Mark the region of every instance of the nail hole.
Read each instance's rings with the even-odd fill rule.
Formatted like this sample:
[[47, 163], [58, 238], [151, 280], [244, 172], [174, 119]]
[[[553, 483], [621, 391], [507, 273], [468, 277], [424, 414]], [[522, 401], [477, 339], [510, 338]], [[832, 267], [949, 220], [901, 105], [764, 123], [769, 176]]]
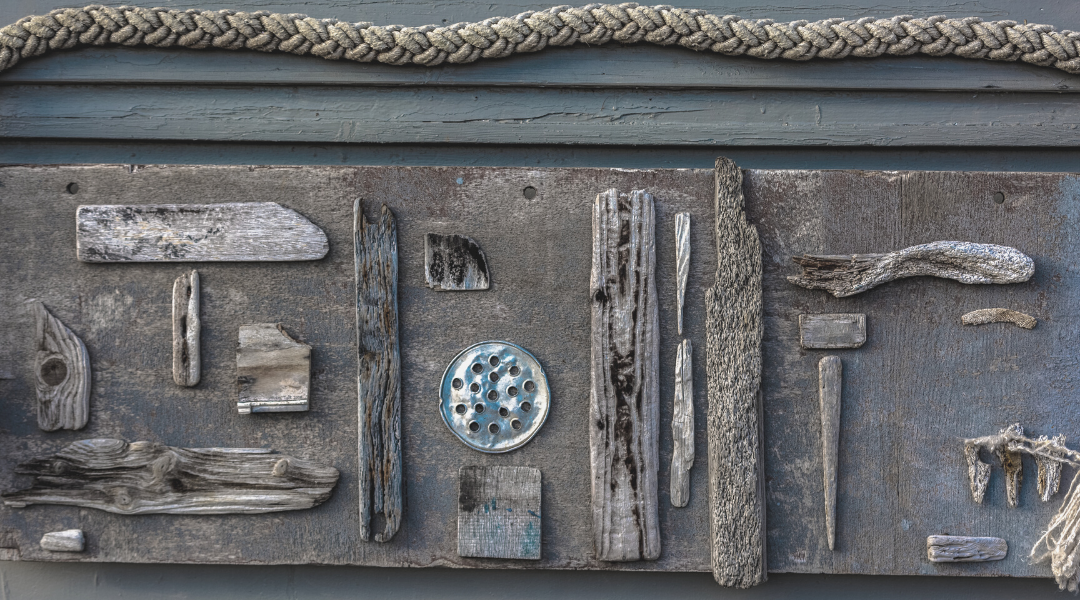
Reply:
[[524, 412], [530, 412], [532, 407], [531, 403], [527, 402], [523, 402], [520, 406], [521, 410]]
[[471, 392], [476, 393], [480, 392], [480, 385], [477, 383], [471, 383], [470, 388]]
[[57, 358], [51, 358], [41, 365], [40, 372], [41, 380], [50, 386], [57, 386], [65, 380], [67, 373], [67, 368], [65, 363], [61, 360]]
[[66, 192], [73, 195], [78, 193], [79, 189], [79, 185], [77, 183], [73, 182], [66, 185]]
[[535, 198], [537, 194], [536, 188], [532, 186], [528, 186], [523, 189], [523, 194], [525, 198], [530, 200]]
[[509, 369], [509, 373], [510, 375], [515, 377], [519, 375], [520, 375], [521, 370], [517, 365], [513, 366]]
[[517, 396], [518, 392], [517, 388], [513, 386], [509, 386], [511, 387], [508, 387], [507, 392], [509, 396], [513, 397]]
[[481, 373], [483, 370], [483, 366], [479, 363], [474, 363], [471, 368], [474, 373]]
[[493, 382], [497, 382], [499, 379], [499, 374], [496, 372], [491, 372], [489, 375], [489, 379]]
[[491, 423], [490, 425], [489, 423], [488, 429], [491, 434], [498, 434], [500, 430], [499, 426], [495, 423]]
[[489, 359], [489, 364], [493, 367], [495, 367], [499, 365], [500, 361], [498, 357], [496, 356], [491, 356]]
[[469, 430], [473, 432], [478, 432], [480, 428], [480, 424], [474, 421], [469, 423]]
[[535, 390], [535, 386], [534, 382], [530, 380], [525, 382], [523, 387], [526, 392], [532, 392]]
[[993, 198], [994, 203], [1001, 204], [1005, 202], [1005, 197], [1004, 193], [999, 191], [994, 193]]
[[463, 386], [463, 382], [460, 378], [456, 378], [452, 380], [452, 387], [455, 389], [461, 389]]
[[500, 406], [499, 411], [500, 416], [505, 417], [509, 416], [509, 410], [505, 407], [501, 407]]
[[492, 401], [497, 400], [498, 398], [498, 392], [495, 390], [490, 390], [487, 395], [487, 398]]
[[474, 407], [475, 412], [479, 413], [483, 413], [485, 409], [485, 405], [481, 403], [477, 403]]
[[511, 422], [511, 427], [516, 430], [520, 430], [522, 428], [522, 424], [520, 420], [514, 418]]
[[467, 406], [463, 404], [459, 404], [455, 407], [455, 411], [459, 414], [464, 414], [467, 410]]

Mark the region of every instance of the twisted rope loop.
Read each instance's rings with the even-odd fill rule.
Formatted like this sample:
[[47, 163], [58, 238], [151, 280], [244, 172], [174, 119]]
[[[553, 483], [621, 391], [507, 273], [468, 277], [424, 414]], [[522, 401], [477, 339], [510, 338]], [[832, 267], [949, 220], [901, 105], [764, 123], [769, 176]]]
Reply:
[[474, 23], [413, 27], [310, 18], [304, 15], [258, 12], [179, 10], [155, 8], [91, 6], [55, 10], [45, 15], [29, 16], [0, 29], [0, 72], [22, 60], [50, 51], [93, 45], [242, 49], [315, 55], [326, 59], [431, 66], [447, 63], [470, 63], [482, 58], [503, 58], [515, 53], [540, 51], [547, 46], [600, 45], [613, 40], [625, 44], [678, 45], [698, 51], [710, 51], [731, 56], [747, 55], [759, 58], [800, 60], [918, 54], [1026, 62], [1080, 74], [1080, 33], [1045, 25], [963, 18], [897, 16], [889, 19], [798, 21], [780, 23], [767, 19], [744, 19], [734, 16], [716, 16], [703, 10], [626, 3], [554, 7], [539, 11], [528, 11], [509, 18], [495, 17]]

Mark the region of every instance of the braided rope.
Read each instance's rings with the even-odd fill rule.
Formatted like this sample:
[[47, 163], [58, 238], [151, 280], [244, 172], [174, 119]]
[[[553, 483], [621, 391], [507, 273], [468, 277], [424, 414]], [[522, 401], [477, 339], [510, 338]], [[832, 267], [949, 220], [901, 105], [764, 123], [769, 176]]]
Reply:
[[91, 5], [84, 8], [57, 9], [45, 15], [27, 17], [0, 29], [0, 72], [22, 60], [56, 50], [92, 45], [241, 49], [314, 55], [327, 59], [432, 66], [448, 62], [458, 64], [540, 50], [547, 46], [600, 45], [613, 40], [625, 44], [645, 42], [661, 46], [674, 45], [733, 56], [796, 60], [917, 54], [1026, 62], [1080, 74], [1080, 33], [1045, 25], [963, 18], [897, 16], [889, 19], [794, 21], [788, 23], [714, 15], [702, 10], [625, 3], [554, 7], [506, 18], [493, 17], [476, 23], [415, 27], [387, 26], [264, 12], [209, 11]]

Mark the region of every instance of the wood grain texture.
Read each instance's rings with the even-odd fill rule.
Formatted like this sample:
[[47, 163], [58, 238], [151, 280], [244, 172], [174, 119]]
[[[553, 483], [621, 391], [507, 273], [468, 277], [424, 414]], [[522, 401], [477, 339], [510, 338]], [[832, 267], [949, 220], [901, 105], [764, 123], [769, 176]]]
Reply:
[[829, 549], [835, 550], [836, 526], [837, 473], [838, 467], [842, 386], [842, 360], [836, 356], [825, 356], [819, 362], [819, 399], [821, 414], [821, 441], [823, 464], [825, 530]]
[[398, 326], [398, 248], [396, 219], [384, 203], [375, 222], [368, 222], [363, 210], [362, 200], [357, 199], [354, 205], [354, 224], [353, 228], [355, 268], [358, 408], [358, 453], [361, 539], [368, 542], [374, 529], [377, 542], [390, 542], [400, 526], [402, 515], [401, 374]]
[[[1011, 508], [1019, 507], [1020, 490], [1023, 478], [1023, 464], [1020, 452], [1011, 451], [1004, 445], [997, 448], [994, 453], [1002, 466], [1005, 478], [1006, 494], [1007, 505]], [[1014, 424], [1002, 430], [1003, 434], [1007, 430], [1019, 435], [1023, 436], [1023, 427], [1018, 424]]]
[[201, 319], [199, 314], [200, 304], [200, 282], [198, 272], [193, 270], [176, 278], [173, 287], [172, 318], [173, 342], [173, 357], [172, 368], [173, 380], [177, 385], [189, 387], [199, 383], [201, 369], [200, 356]]
[[690, 213], [678, 213], [675, 220], [676, 224], [676, 259], [677, 281], [677, 330], [679, 334], [683, 335], [683, 314], [687, 281], [689, 273], [689, 263], [691, 254], [690, 237]]
[[757, 229], [750, 224], [744, 211], [743, 173], [731, 160], [719, 158], [715, 167], [715, 225], [717, 264], [715, 283], [706, 292], [707, 380], [709, 401], [707, 414], [709, 501], [712, 537], [712, 571], [717, 582], [728, 587], [747, 588], [767, 580], [766, 534], [762, 432], [761, 374], [762, 370], [762, 251]]
[[428, 233], [425, 237], [425, 276], [429, 287], [441, 291], [488, 290], [490, 283], [490, 278], [486, 258], [480, 246], [472, 239], [462, 235]]
[[670, 470], [670, 494], [672, 506], [685, 507], [690, 499], [690, 471], [694, 464], [695, 452], [695, 416], [693, 402], [693, 377], [692, 344], [689, 339], [684, 339], [678, 346], [675, 364], [675, 380], [672, 416], [672, 430], [673, 446]]
[[979, 537], [936, 535], [930, 535], [926, 541], [927, 557], [930, 562], [940, 563], [959, 562], [981, 562], [1001, 560], [1006, 557], [1008, 548], [1007, 542], [1003, 539], [994, 537]]
[[311, 346], [296, 341], [287, 334], [280, 323], [240, 325], [236, 364], [236, 377], [238, 393], [237, 408], [240, 414], [307, 411], [309, 407]]
[[502, 466], [462, 466], [459, 471], [458, 493], [457, 538], [458, 554], [463, 557], [539, 560], [541, 556], [541, 471], [535, 468]]
[[860, 348], [866, 342], [866, 314], [799, 314], [800, 343], [803, 348], [812, 349], [833, 349]]
[[111, 262], [274, 261], [321, 260], [329, 250], [325, 232], [298, 213], [273, 202], [256, 202], [195, 205], [82, 205], [77, 209], [77, 256], [83, 262]]
[[991, 473], [991, 466], [980, 459], [980, 448], [973, 444], [965, 444], [964, 449], [965, 460], [970, 489], [973, 500], [978, 504], [982, 504], [988, 487]]
[[339, 477], [338, 469], [256, 448], [177, 448], [144, 441], [130, 443], [116, 439], [91, 439], [72, 443], [54, 455], [41, 457], [19, 465], [15, 472], [36, 477], [31, 487], [2, 495], [4, 506], [19, 508], [34, 504], [46, 504], [76, 506], [127, 515], [162, 513], [169, 514], [251, 514], [308, 509], [327, 500]]
[[1037, 324], [1037, 320], [1029, 315], [1014, 310], [1002, 308], [991, 308], [987, 309], [981, 309], [962, 314], [961, 321], [963, 325], [977, 325], [1002, 322], [1007, 323], [1012, 323], [1024, 329], [1033, 329]]
[[621, 195], [616, 188], [598, 195], [593, 205], [591, 291], [592, 309], [591, 380], [589, 422], [594, 548], [598, 561], [656, 560], [661, 550], [658, 516], [657, 483], [659, 432], [659, 331], [656, 283], [654, 198], [640, 189]]
[[39, 543], [40, 547], [44, 550], [55, 552], [80, 552], [84, 551], [85, 543], [85, 539], [83, 531], [78, 529], [70, 529], [68, 530], [44, 533]]
[[86, 426], [89, 416], [89, 399], [91, 391], [91, 367], [88, 353], [83, 341], [51, 314], [41, 302], [34, 302], [36, 328], [35, 383], [37, 398], [37, 422], [40, 429], [47, 431], [62, 429], [77, 430]]

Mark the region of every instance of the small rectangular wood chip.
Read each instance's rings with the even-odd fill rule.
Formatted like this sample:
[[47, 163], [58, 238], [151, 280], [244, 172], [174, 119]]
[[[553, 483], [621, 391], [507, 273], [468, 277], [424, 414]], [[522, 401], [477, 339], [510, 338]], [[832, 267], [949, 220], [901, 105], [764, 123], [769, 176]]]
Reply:
[[859, 348], [866, 342], [866, 314], [854, 313], [856, 314], [803, 314], [799, 316], [800, 332], [800, 342], [803, 347], [809, 349], [826, 349]]
[[1008, 548], [1007, 543], [1004, 539], [993, 537], [979, 537], [932, 535], [927, 538], [927, 549], [928, 559], [932, 562], [981, 562], [1001, 560], [1006, 557]]
[[241, 415], [255, 412], [291, 412], [308, 410], [311, 347], [289, 337], [280, 324], [269, 324], [240, 325], [237, 359], [238, 410]]
[[498, 558], [539, 560], [541, 556], [541, 473], [538, 469], [526, 467], [497, 467], [465, 466], [460, 468], [459, 473], [458, 554], [463, 557]]

